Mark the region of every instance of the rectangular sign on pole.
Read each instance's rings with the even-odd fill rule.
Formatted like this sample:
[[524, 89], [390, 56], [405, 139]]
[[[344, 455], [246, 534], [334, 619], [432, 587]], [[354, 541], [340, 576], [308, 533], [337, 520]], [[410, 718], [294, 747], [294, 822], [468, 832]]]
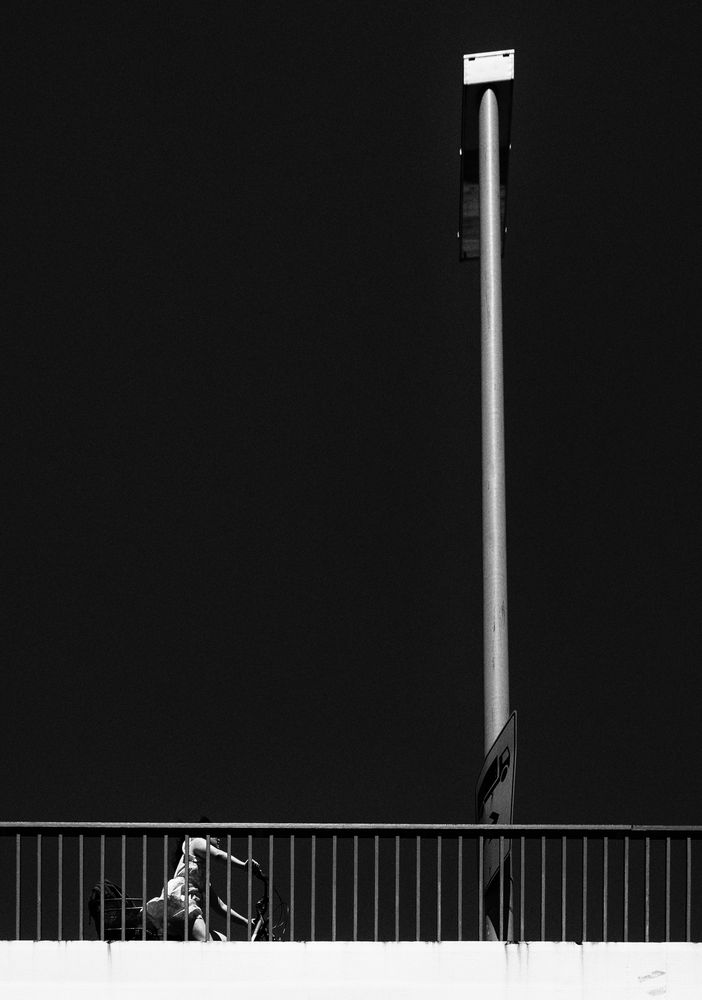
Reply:
[[504, 249], [506, 198], [513, 83], [514, 75], [514, 49], [463, 56], [463, 94], [459, 233], [460, 260], [472, 259], [480, 256], [478, 122], [478, 109], [483, 92], [488, 85], [496, 94], [500, 116], [500, 204], [503, 247]]
[[[513, 712], [485, 758], [476, 787], [476, 822], [483, 824], [510, 824], [513, 818], [514, 784], [516, 756], [517, 715]], [[504, 840], [502, 846], [502, 877], [500, 877], [500, 836], [486, 838], [483, 855], [483, 891], [487, 938], [494, 940], [512, 939], [512, 889], [511, 866], [511, 840]], [[502, 913], [499, 905], [502, 898]]]

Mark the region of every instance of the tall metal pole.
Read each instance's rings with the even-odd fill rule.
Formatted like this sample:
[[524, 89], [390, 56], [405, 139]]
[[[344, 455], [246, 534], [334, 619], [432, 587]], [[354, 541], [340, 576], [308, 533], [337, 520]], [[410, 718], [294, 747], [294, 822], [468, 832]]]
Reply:
[[504, 431], [501, 261], [502, 235], [500, 200], [499, 127], [498, 106], [495, 91], [487, 87], [482, 96], [479, 109], [479, 163], [481, 307], [483, 518], [484, 676], [484, 743], [486, 755], [509, 718], [509, 697]]

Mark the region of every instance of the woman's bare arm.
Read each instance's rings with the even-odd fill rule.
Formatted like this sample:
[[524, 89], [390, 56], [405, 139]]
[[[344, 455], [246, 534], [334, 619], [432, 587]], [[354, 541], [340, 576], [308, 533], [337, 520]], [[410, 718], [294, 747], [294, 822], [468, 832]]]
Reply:
[[[229, 855], [224, 851], [210, 843], [209, 852], [211, 857], [221, 864], [226, 864], [228, 858], [234, 866], [241, 868], [246, 868], [248, 864], [248, 860], [242, 860], [233, 855]], [[190, 840], [190, 850], [199, 857], [205, 858], [207, 853], [207, 842], [205, 838], [199, 837], [195, 837]], [[263, 875], [259, 863], [251, 858], [251, 863], [253, 872], [258, 878], [263, 879]]]
[[[232, 908], [228, 908], [224, 900], [215, 894], [214, 898], [211, 902], [211, 908], [215, 910], [226, 917], [228, 913], [235, 922], [245, 925], [249, 925], [249, 919], [236, 911]], [[251, 923], [255, 925], [255, 918], [252, 918]]]

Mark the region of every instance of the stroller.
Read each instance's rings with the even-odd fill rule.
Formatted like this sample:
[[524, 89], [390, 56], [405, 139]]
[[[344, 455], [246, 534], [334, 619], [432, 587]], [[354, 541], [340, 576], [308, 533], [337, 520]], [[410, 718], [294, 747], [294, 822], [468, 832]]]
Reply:
[[[103, 883], [97, 883], [92, 889], [88, 901], [89, 922], [94, 924], [97, 935], [101, 936], [101, 915], [104, 915], [104, 937], [105, 941], [130, 940], [141, 940], [143, 936], [144, 907], [142, 898], [126, 896], [119, 885], [105, 878]], [[160, 936], [146, 913], [146, 940], [158, 940]]]

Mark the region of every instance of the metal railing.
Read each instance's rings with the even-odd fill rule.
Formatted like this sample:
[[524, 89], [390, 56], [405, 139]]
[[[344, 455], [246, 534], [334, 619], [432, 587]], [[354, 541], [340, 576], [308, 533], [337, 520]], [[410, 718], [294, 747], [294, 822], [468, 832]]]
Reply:
[[[62, 823], [1, 822], [0, 827], [0, 870], [14, 873], [14, 887], [0, 899], [0, 939], [146, 939], [151, 935], [142, 901], [158, 896], [172, 874], [173, 859], [186, 835], [218, 837], [225, 851], [242, 859], [257, 858], [288, 912], [283, 939], [313, 941], [483, 940], [489, 891], [500, 900], [495, 926], [496, 937], [515, 940], [628, 941], [702, 941], [702, 827], [570, 825], [485, 826], [462, 824], [252, 824]], [[250, 920], [256, 915], [256, 885], [251, 864], [241, 869], [228, 862], [217, 891], [228, 904]], [[117, 925], [106, 927], [104, 906], [97, 926], [90, 925], [87, 899], [96, 885], [104, 900], [106, 880], [122, 886]], [[208, 931], [217, 929], [227, 941], [251, 938], [251, 927], [205, 913]], [[490, 886], [485, 886], [487, 857], [500, 858]]]

